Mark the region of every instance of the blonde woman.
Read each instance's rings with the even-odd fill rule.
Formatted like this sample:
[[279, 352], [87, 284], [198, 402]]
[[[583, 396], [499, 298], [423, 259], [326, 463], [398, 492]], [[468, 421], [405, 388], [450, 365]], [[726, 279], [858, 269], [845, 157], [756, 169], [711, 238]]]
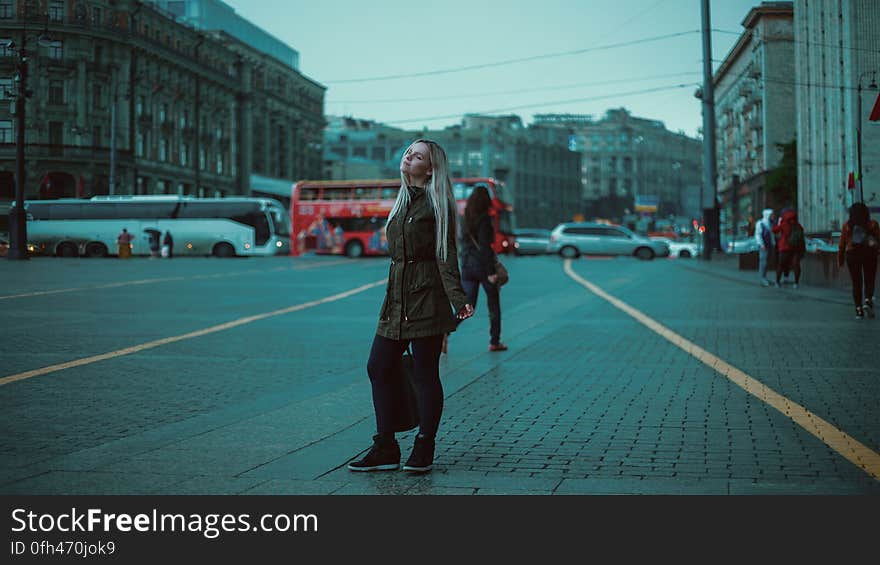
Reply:
[[435, 440], [443, 408], [443, 391], [439, 375], [439, 362], [444, 335], [455, 330], [458, 322], [473, 316], [474, 310], [462, 289], [456, 246], [456, 205], [452, 191], [445, 151], [435, 142], [419, 138], [408, 147], [401, 161], [401, 187], [385, 227], [391, 263], [387, 289], [367, 367], [371, 384], [377, 431], [372, 447], [362, 459], [349, 463], [348, 468], [353, 471], [397, 470], [400, 465], [400, 448], [394, 436], [391, 376], [407, 346], [411, 345], [414, 367], [419, 393], [419, 432], [403, 470], [420, 473], [430, 471], [433, 464]]

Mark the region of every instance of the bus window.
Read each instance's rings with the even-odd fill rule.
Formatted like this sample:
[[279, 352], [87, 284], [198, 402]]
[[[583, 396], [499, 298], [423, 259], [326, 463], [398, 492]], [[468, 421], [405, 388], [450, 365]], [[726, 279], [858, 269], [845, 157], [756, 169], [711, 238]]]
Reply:
[[366, 188], [362, 187], [357, 187], [354, 191], [354, 198], [357, 200], [373, 200], [377, 198], [378, 194], [377, 188], [373, 187]]
[[385, 200], [390, 199], [396, 199], [399, 191], [399, 187], [383, 187], [381, 190], [381, 199]]
[[55, 220], [82, 219], [83, 216], [81, 210], [82, 204], [76, 203], [69, 204], [65, 203], [63, 204], [55, 204], [50, 207], [50, 219]]
[[319, 188], [315, 187], [301, 187], [299, 194], [299, 200], [318, 200]]
[[333, 187], [331, 188], [325, 187], [323, 191], [323, 200], [347, 200], [351, 199], [351, 195], [352, 191], [351, 188], [345, 187], [340, 188], [338, 187]]
[[115, 203], [109, 202], [96, 202], [91, 204], [90, 205], [90, 212], [89, 219], [117, 219], [117, 207]]
[[260, 246], [264, 245], [269, 240], [271, 233], [269, 222], [265, 213], [257, 211], [230, 218], [236, 222], [252, 226], [255, 230], [255, 244]]

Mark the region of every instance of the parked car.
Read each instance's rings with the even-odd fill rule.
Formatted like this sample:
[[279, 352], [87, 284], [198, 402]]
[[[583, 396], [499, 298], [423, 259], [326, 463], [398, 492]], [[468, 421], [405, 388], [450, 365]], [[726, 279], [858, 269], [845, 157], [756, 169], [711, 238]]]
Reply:
[[736, 254], [753, 252], [758, 250], [758, 244], [753, 236], [749, 236], [745, 237], [741, 237], [734, 240], [728, 240], [724, 243], [723, 248], [726, 253]]
[[588, 222], [560, 223], [551, 233], [548, 249], [549, 253], [557, 253], [566, 258], [576, 258], [582, 254], [591, 255], [632, 255], [644, 260], [650, 260], [656, 256], [665, 257], [670, 253], [669, 247], [666, 243], [641, 236], [622, 226]]
[[699, 254], [699, 246], [697, 243], [688, 241], [676, 240], [665, 237], [651, 237], [652, 240], [664, 242], [669, 246], [670, 253], [669, 256], [673, 258], [686, 258], [697, 257]]
[[551, 232], [551, 230], [538, 228], [520, 228], [512, 231], [515, 237], [514, 252], [517, 255], [539, 255], [548, 253], [548, 248]]
[[823, 231], [821, 232], [811, 232], [805, 234], [806, 240], [806, 250], [811, 253], [824, 252], [837, 253], [841, 233], [838, 231]]

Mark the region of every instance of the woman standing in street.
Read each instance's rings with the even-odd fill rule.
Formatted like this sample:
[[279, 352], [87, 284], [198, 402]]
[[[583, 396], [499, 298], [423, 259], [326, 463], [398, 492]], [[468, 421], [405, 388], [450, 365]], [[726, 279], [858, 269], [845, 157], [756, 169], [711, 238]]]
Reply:
[[496, 256], [492, 246], [495, 236], [489, 212], [492, 201], [485, 186], [476, 186], [467, 200], [464, 217], [464, 223], [461, 243], [462, 283], [469, 303], [476, 307], [480, 285], [485, 291], [490, 323], [490, 333], [489, 351], [505, 351], [508, 347], [500, 341], [501, 325], [500, 292], [497, 284], [498, 276], [495, 272]]
[[401, 187], [386, 224], [386, 233], [391, 263], [386, 293], [367, 366], [371, 384], [377, 431], [371, 449], [362, 459], [349, 463], [348, 468], [353, 471], [397, 470], [400, 464], [400, 448], [394, 436], [392, 398], [393, 371], [407, 347], [411, 344], [415, 377], [418, 391], [419, 431], [404, 470], [414, 472], [430, 471], [433, 464], [435, 440], [443, 408], [443, 392], [439, 372], [439, 362], [444, 335], [455, 330], [458, 321], [471, 317], [474, 311], [461, 286], [456, 243], [456, 205], [449, 176], [446, 155], [440, 144], [420, 138], [408, 147], [401, 161]]
[[862, 320], [866, 314], [870, 318], [874, 318], [874, 292], [878, 259], [878, 242], [880, 242], [880, 228], [877, 221], [870, 218], [870, 211], [864, 203], [855, 203], [850, 207], [849, 219], [842, 228], [838, 252], [838, 266], [842, 267], [845, 261], [851, 277], [853, 298], [856, 312], [856, 319]]

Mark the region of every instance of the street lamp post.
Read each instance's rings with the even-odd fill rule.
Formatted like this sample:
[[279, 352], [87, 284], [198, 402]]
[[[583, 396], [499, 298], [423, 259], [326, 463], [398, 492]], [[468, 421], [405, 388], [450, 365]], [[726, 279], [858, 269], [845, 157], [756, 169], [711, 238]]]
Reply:
[[[27, 221], [24, 200], [25, 196], [26, 176], [25, 155], [26, 99], [33, 96], [27, 85], [29, 68], [27, 46], [28, 37], [26, 27], [21, 37], [21, 46], [17, 48], [19, 61], [17, 78], [18, 82], [18, 91], [16, 95], [15, 109], [16, 117], [16, 167], [15, 190], [15, 206], [9, 211], [9, 225], [10, 245], [6, 257], [11, 260], [28, 260], [27, 239]], [[51, 42], [45, 30], [37, 39], [38, 45], [47, 45]], [[6, 48], [16, 50], [14, 42], [10, 42]]]
[[858, 117], [857, 136], [857, 150], [859, 194], [859, 201], [864, 202], [862, 163], [862, 81], [868, 74], [872, 74], [872, 80], [868, 88], [875, 91], [878, 87], [876, 83], [876, 71], [866, 71], [859, 76], [857, 87], [857, 113]]

